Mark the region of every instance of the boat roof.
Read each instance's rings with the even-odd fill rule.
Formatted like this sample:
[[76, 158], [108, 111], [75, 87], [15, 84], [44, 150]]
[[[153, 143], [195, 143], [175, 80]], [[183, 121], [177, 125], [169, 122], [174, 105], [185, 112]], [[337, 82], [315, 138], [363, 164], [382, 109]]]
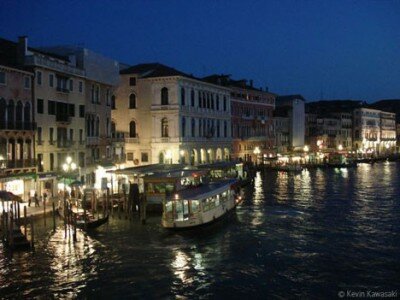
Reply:
[[111, 173], [126, 175], [145, 175], [166, 171], [174, 171], [183, 170], [187, 167], [186, 166], [182, 164], [151, 164], [149, 165], [141, 166], [125, 168], [126, 169], [119, 169], [107, 172]]
[[163, 172], [159, 172], [147, 175], [143, 177], [144, 180], [155, 179], [167, 179], [165, 178], [171, 179], [175, 179], [187, 177], [193, 177], [205, 175], [208, 171], [208, 170], [188, 169], [184, 169], [186, 170], [175, 170], [169, 171], [167, 170]]
[[200, 169], [209, 169], [213, 170], [218, 169], [226, 169], [234, 167], [239, 164], [243, 164], [241, 162], [233, 161], [219, 161], [221, 162], [216, 162], [208, 164], [203, 164], [196, 166]]
[[235, 179], [229, 179], [227, 180], [220, 180], [215, 182], [211, 182], [207, 184], [201, 185], [197, 187], [192, 188], [188, 188], [175, 193], [168, 199], [169, 201], [174, 200], [178, 197], [178, 199], [191, 200], [198, 200], [212, 196], [222, 192], [232, 185], [238, 181]]

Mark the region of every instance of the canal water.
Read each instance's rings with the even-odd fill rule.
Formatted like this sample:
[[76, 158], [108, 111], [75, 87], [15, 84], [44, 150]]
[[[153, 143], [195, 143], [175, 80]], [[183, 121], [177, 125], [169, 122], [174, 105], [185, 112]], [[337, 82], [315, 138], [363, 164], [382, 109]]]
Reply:
[[109, 224], [88, 235], [79, 232], [78, 242], [74, 244], [65, 239], [61, 224], [54, 234], [51, 230], [51, 218], [44, 227], [44, 220], [38, 220], [35, 227], [38, 234], [35, 253], [8, 253], [0, 245], [0, 298], [28, 298], [42, 296], [46, 298], [162, 298], [294, 298], [300, 296], [317, 299], [326, 298], [337, 298], [339, 291], [391, 291], [400, 289], [400, 163], [380, 163], [375, 165], [363, 164], [353, 169], [333, 169], [304, 171], [298, 174], [274, 173], [257, 174], [253, 187], [247, 188], [245, 201], [236, 211], [223, 221], [201, 230], [181, 233], [172, 233], [161, 228], [159, 217], [148, 218], [148, 225], [142, 226], [138, 220], [130, 221], [116, 215], [110, 220]]

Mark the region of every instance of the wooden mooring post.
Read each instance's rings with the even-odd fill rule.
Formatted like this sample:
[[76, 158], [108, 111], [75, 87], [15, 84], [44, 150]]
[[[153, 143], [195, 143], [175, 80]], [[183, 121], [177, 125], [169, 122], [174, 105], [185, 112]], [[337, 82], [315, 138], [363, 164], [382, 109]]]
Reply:
[[24, 210], [24, 234], [26, 238], [27, 234], [27, 221], [28, 223], [27, 216], [27, 209], [25, 205]]
[[33, 217], [31, 214], [30, 219], [31, 235], [31, 241], [30, 239], [31, 245], [31, 249], [34, 249], [34, 228], [33, 221]]
[[56, 230], [56, 223], [55, 214], [56, 214], [55, 210], [55, 206], [54, 199], [52, 204], [53, 214], [52, 212], [53, 220], [53, 232], [57, 231]]

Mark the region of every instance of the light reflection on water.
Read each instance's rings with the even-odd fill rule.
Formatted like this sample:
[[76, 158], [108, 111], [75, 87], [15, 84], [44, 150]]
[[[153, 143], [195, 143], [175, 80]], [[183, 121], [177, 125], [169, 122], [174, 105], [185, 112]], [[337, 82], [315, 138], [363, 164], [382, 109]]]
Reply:
[[389, 290], [397, 288], [400, 266], [398, 255], [400, 251], [400, 210], [399, 195], [400, 165], [395, 163], [383, 163], [373, 165], [365, 164], [353, 169], [306, 170], [298, 174], [278, 173], [257, 173], [254, 182], [254, 188], [247, 189], [245, 201], [236, 212], [221, 222], [197, 231], [177, 233], [168, 232], [161, 228], [158, 217], [149, 217], [147, 225], [143, 227], [137, 219], [131, 221], [114, 216], [109, 224], [89, 235], [78, 231], [77, 243], [65, 239], [62, 224], [52, 234], [50, 218], [45, 228], [42, 221], [35, 222], [38, 236], [35, 253], [16, 253], [11, 257], [0, 245], [0, 297], [29, 298], [41, 296], [58, 298], [93, 297], [145, 298], [252, 297], [291, 298], [295, 297], [316, 298], [336, 298], [338, 290], [369, 288]]

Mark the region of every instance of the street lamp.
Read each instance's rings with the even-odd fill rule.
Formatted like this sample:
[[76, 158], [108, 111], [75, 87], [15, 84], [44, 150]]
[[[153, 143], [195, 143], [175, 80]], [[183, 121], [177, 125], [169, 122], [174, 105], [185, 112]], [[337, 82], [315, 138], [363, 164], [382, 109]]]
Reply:
[[255, 148], [253, 152], [254, 153], [256, 157], [255, 162], [256, 160], [256, 166], [258, 163], [258, 156], [260, 153], [261, 152], [258, 146], [256, 147]]
[[[76, 163], [72, 162], [72, 159], [69, 155], [66, 159], [66, 163], [64, 163], [62, 167], [65, 173], [68, 174], [69, 172], [73, 172], [77, 167]], [[66, 176], [64, 176], [64, 201], [66, 201]]]
[[306, 144], [303, 149], [304, 152], [308, 152], [309, 150], [309, 148]]
[[338, 147], [338, 151], [342, 151], [343, 149], [343, 148], [342, 144], [339, 144]]

